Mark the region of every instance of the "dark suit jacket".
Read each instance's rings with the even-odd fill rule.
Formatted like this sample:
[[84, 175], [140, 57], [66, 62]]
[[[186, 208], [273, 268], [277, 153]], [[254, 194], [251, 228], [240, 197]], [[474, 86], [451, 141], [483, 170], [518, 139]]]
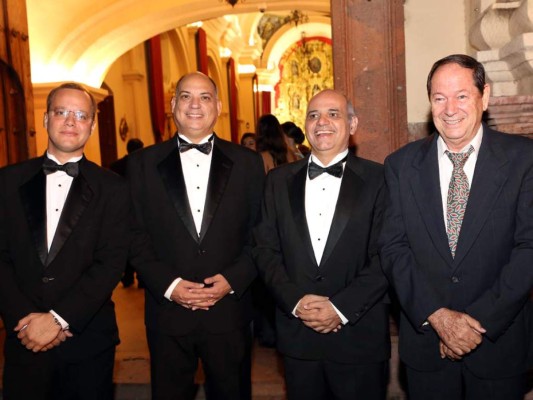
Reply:
[[84, 158], [80, 162], [80, 175], [73, 180], [49, 253], [47, 249], [46, 230], [46, 178], [42, 170], [43, 156], [20, 164], [9, 166], [0, 170], [0, 312], [8, 333], [6, 351], [6, 360], [16, 359], [20, 362], [30, 362], [35, 355], [23, 347], [12, 330], [21, 318], [32, 312], [47, 312], [52, 309], [68, 322], [74, 336], [51, 351], [68, 360], [77, 360], [92, 356], [118, 343], [118, 334], [111, 294], [122, 274], [126, 260], [129, 241], [128, 223], [129, 203], [125, 181]]
[[463, 360], [473, 373], [483, 378], [500, 378], [524, 372], [528, 347], [532, 339], [529, 330], [530, 306], [528, 300], [533, 281], [533, 141], [493, 131], [484, 126], [484, 133], [476, 164], [468, 202], [454, 260], [449, 250], [443, 214], [437, 155], [437, 134], [408, 145], [388, 157], [385, 164], [386, 178], [390, 196], [384, 220], [381, 255], [384, 271], [394, 285], [403, 310], [400, 329], [400, 356], [410, 367], [421, 370], [439, 370], [447, 361], [439, 358], [438, 338], [431, 327], [422, 325], [429, 315], [441, 307], [445, 307], [466, 313], [478, 320], [487, 331], [482, 344]]
[[[187, 197], [176, 137], [129, 155], [128, 175], [131, 187], [136, 222], [134, 243], [132, 249], [131, 262], [139, 273], [146, 286], [146, 324], [148, 328], [172, 335], [186, 335], [199, 328], [212, 333], [227, 332], [243, 326], [250, 321], [251, 307], [248, 287], [257, 274], [251, 256], [251, 231], [259, 213], [264, 177], [262, 162], [258, 154], [242, 147], [215, 137], [201, 235], [197, 234]], [[164, 293], [177, 277], [197, 282], [221, 272], [235, 292], [226, 296], [208, 311], [191, 311], [164, 298]]]
[[[308, 158], [276, 168], [269, 173], [266, 184], [261, 222], [255, 231], [256, 246], [254, 253], [260, 274], [273, 294], [278, 306], [276, 316], [279, 351], [294, 358], [317, 360], [321, 359], [346, 363], [359, 363], [378, 362], [388, 359], [390, 350], [388, 307], [383, 300], [388, 285], [380, 267], [376, 243], [382, 212], [384, 196], [384, 184], [383, 169], [381, 165], [358, 158], [350, 154], [346, 164], [334, 216], [320, 266], [316, 262], [306, 221], [305, 206], [305, 190]], [[336, 333], [321, 334], [307, 327], [292, 313], [299, 300], [306, 294], [328, 296], [333, 303], [350, 322]]]

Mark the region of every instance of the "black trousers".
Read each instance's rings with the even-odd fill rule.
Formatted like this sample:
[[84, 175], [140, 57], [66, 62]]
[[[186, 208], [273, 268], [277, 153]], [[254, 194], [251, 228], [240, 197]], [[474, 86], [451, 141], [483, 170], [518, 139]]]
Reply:
[[369, 364], [348, 364], [319, 360], [302, 360], [285, 356], [284, 359], [287, 394], [288, 400], [385, 400], [388, 381], [388, 362]]
[[113, 400], [113, 374], [115, 346], [92, 358], [77, 362], [66, 362], [56, 356], [54, 350], [35, 354], [31, 363], [21, 363], [16, 360], [12, 360], [6, 357], [4, 369], [3, 384], [3, 400]]
[[248, 326], [242, 329], [222, 334], [210, 334], [202, 331], [184, 336], [171, 336], [147, 329], [147, 336], [151, 359], [151, 374], [152, 400], [194, 400], [196, 390], [194, 379], [198, 366], [198, 361], [201, 360], [206, 379], [205, 386], [207, 400], [251, 400], [251, 330]]
[[412, 400], [523, 400], [526, 388], [526, 374], [503, 379], [483, 379], [476, 376], [470, 371], [463, 362], [451, 361], [447, 361], [445, 367], [438, 371], [425, 372], [406, 367], [409, 399]]

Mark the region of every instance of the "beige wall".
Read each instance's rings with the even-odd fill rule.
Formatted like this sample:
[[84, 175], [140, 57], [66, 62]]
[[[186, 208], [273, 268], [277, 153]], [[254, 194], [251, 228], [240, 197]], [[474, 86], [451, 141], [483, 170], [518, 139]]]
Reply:
[[405, 27], [407, 95], [408, 123], [426, 122], [428, 120], [429, 106], [426, 88], [426, 77], [433, 63], [444, 56], [455, 53], [468, 53], [470, 50], [467, 39], [465, 2], [457, 0], [406, 0], [405, 5]]
[[[114, 98], [117, 144], [117, 156], [120, 158], [126, 154], [126, 142], [132, 138], [138, 138], [142, 140], [146, 146], [154, 143], [154, 139], [151, 122], [148, 96], [146, 70], [146, 62], [144, 49], [144, 45], [142, 44], [135, 47], [123, 55], [112, 65], [105, 78], [104, 81], [109, 87], [113, 94]], [[126, 120], [129, 130], [128, 136], [124, 141], [120, 138], [119, 131], [120, 122], [123, 117]]]

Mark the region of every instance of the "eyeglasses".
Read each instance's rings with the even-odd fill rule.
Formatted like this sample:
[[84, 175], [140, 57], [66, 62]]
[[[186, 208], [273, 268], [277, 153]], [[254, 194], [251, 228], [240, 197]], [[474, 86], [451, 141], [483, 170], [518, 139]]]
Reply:
[[52, 116], [56, 118], [61, 118], [66, 120], [71, 113], [73, 114], [75, 120], [79, 122], [86, 122], [92, 119], [92, 118], [87, 112], [79, 110], [74, 111], [74, 110], [59, 109], [55, 109], [47, 112]]

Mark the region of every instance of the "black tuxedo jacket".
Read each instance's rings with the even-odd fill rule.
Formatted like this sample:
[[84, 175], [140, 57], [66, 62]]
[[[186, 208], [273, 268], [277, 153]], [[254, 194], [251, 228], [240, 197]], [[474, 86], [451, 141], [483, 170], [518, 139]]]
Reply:
[[467, 313], [480, 322], [487, 332], [481, 345], [463, 359], [472, 373], [485, 378], [500, 378], [525, 372], [527, 351], [532, 339], [529, 330], [530, 306], [528, 299], [533, 280], [533, 141], [523, 138], [496, 132], [484, 126], [484, 132], [476, 164], [468, 202], [454, 260], [449, 249], [443, 213], [437, 155], [437, 134], [408, 145], [389, 156], [385, 163], [386, 179], [390, 194], [384, 220], [381, 255], [384, 271], [394, 285], [403, 309], [400, 330], [400, 356], [412, 368], [429, 371], [440, 369], [446, 361], [439, 358], [438, 337], [430, 326], [423, 325], [429, 315], [443, 307]]
[[[274, 296], [278, 306], [276, 316], [279, 351], [294, 358], [316, 360], [320, 359], [348, 363], [360, 363], [377, 362], [388, 359], [390, 351], [388, 304], [383, 300], [388, 284], [381, 270], [377, 249], [377, 237], [382, 215], [384, 193], [383, 166], [349, 154], [344, 171], [340, 191], [332, 223], [320, 265], [316, 262], [306, 221], [305, 206], [305, 192], [308, 158], [272, 170], [267, 177], [261, 221], [255, 231], [256, 248], [253, 253], [261, 276]], [[299, 300], [306, 294], [328, 296], [334, 305], [350, 322], [336, 333], [321, 334], [307, 327], [292, 313]]]
[[46, 229], [46, 178], [42, 170], [43, 156], [20, 164], [9, 166], [0, 170], [0, 312], [7, 331], [6, 360], [30, 361], [35, 355], [21, 345], [13, 329], [21, 318], [32, 312], [47, 312], [52, 309], [68, 322], [74, 336], [51, 351], [68, 360], [77, 360], [92, 356], [118, 343], [118, 334], [111, 294], [122, 274], [125, 264], [129, 242], [128, 218], [129, 212], [129, 201], [126, 182], [114, 174], [83, 158], [80, 162], [80, 175], [73, 180], [49, 253], [47, 248]]
[[[147, 328], [171, 335], [187, 335], [197, 328], [213, 333], [227, 332], [242, 327], [251, 320], [251, 308], [248, 287], [257, 274], [251, 256], [251, 230], [256, 222], [259, 213], [264, 177], [262, 162], [259, 155], [240, 146], [215, 137], [201, 233], [197, 234], [187, 196], [176, 137], [167, 141], [136, 152], [129, 156], [128, 175], [132, 193], [136, 222], [131, 261], [146, 285], [146, 311], [145, 315]], [[208, 311], [191, 311], [166, 299], [163, 294], [177, 277], [198, 283], [218, 273], [222, 274], [230, 284], [234, 293], [226, 296]]]

